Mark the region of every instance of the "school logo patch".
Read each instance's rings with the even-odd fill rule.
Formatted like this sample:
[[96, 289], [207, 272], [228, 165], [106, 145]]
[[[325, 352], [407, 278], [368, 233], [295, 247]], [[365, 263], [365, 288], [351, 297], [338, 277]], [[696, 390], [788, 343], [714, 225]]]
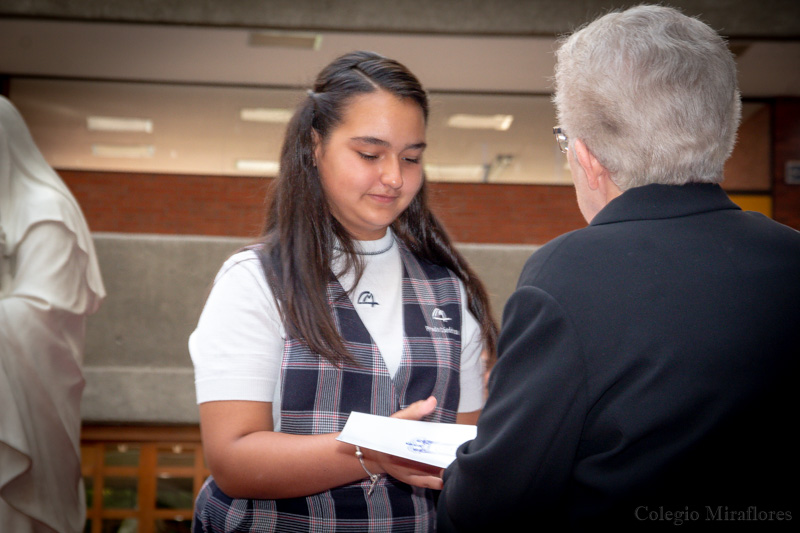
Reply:
[[432, 319], [444, 322], [450, 321], [451, 320], [446, 314], [444, 311], [438, 308], [435, 308], [432, 313]]
[[431, 314], [431, 319], [439, 322], [433, 322], [443, 325], [434, 327], [427, 325], [425, 326], [426, 330], [432, 333], [440, 333], [449, 334], [457, 336], [460, 336], [460, 331], [445, 324], [452, 319], [448, 317], [444, 311], [439, 308], [434, 308]]
[[369, 305], [373, 307], [376, 305], [379, 305], [379, 303], [375, 301], [374, 295], [368, 291], [364, 291], [359, 294], [357, 301], [358, 305], [359, 304]]

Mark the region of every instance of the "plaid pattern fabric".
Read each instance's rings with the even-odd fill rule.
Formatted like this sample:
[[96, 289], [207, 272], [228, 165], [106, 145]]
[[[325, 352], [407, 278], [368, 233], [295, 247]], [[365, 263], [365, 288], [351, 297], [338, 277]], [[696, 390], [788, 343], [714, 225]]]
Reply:
[[[402, 298], [405, 335], [401, 364], [393, 379], [385, 365], [382, 356], [338, 281], [333, 276], [328, 286], [328, 299], [338, 327], [355, 362], [337, 367], [309, 350], [301, 340], [286, 338], [281, 374], [282, 385], [281, 431], [294, 434], [321, 434], [341, 431], [352, 410], [386, 416], [433, 394], [439, 402], [429, 421], [455, 422], [459, 400], [459, 378], [461, 351], [461, 302], [457, 278], [448, 269], [419, 260], [398, 240], [403, 264]], [[276, 500], [244, 500], [228, 498], [211, 479], [207, 480], [196, 502], [194, 531], [219, 533], [238, 532], [427, 532], [435, 530], [435, 512], [432, 491], [407, 485], [387, 476], [382, 476], [373, 493], [367, 497], [370, 482], [365, 480], [303, 498]]]

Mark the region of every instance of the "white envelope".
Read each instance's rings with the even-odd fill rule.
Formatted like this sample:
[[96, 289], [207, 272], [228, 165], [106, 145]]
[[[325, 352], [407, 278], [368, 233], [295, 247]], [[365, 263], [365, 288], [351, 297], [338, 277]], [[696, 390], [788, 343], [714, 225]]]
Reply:
[[451, 424], [406, 420], [374, 415], [352, 411], [341, 433], [336, 439], [347, 443], [443, 468], [447, 467], [455, 458], [457, 448], [463, 443], [476, 437], [477, 427], [473, 425]]

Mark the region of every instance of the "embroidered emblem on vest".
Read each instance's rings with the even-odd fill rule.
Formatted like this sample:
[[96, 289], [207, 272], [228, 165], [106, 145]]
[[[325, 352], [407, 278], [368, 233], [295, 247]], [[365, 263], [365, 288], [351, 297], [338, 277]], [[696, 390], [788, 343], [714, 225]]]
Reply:
[[[429, 332], [451, 334], [455, 335], [460, 336], [460, 331], [454, 328], [450, 327], [434, 327], [426, 325], [425, 327]], [[431, 314], [432, 320], [438, 321], [444, 323], [451, 320], [444, 311], [439, 308], [434, 308]]]
[[364, 304], [374, 306], [380, 304], [374, 300], [374, 296], [371, 292], [367, 291], [363, 291], [363, 292], [359, 294], [357, 301], [358, 304]]
[[448, 318], [444, 311], [438, 308], [435, 308], [432, 313], [432, 316], [431, 314], [433, 320], [437, 320], [445, 322], [450, 320], [452, 319]]

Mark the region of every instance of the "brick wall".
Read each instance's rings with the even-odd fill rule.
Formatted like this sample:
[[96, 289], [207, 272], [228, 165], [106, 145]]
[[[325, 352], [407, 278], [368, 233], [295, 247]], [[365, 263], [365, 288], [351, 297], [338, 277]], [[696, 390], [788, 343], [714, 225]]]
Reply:
[[[60, 170], [60, 174], [79, 202], [92, 231], [257, 237], [263, 224], [264, 204], [270, 180], [245, 177], [146, 174]], [[446, 226], [453, 239], [459, 242], [541, 244], [562, 233], [585, 225], [577, 207], [574, 190], [565, 186], [540, 186], [431, 183], [430, 202], [433, 210]]]
[[563, 186], [433, 183], [431, 187], [430, 203], [433, 211], [441, 219], [453, 239], [458, 242], [543, 244], [565, 232], [584, 227], [586, 223], [579, 211], [573, 187]]
[[269, 180], [237, 177], [203, 176], [59, 170], [60, 175], [77, 199], [92, 231], [227, 236], [257, 236], [263, 222], [264, 200]]

